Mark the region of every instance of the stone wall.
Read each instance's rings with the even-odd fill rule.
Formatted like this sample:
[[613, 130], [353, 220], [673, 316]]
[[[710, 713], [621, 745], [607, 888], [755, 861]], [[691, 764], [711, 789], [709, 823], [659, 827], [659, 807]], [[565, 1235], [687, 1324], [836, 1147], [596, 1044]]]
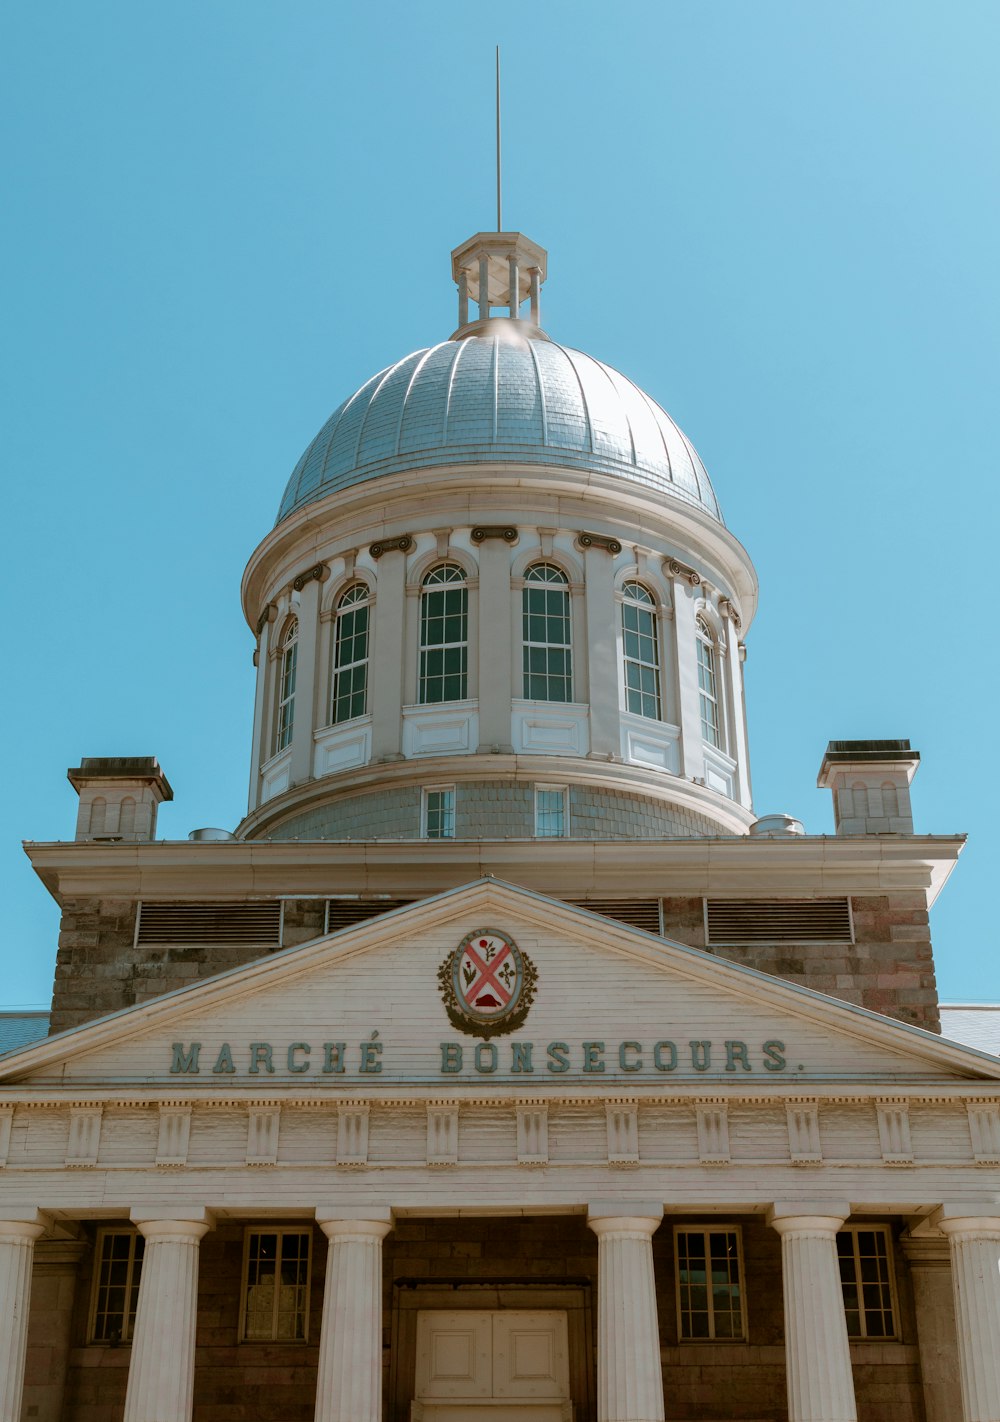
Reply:
[[[922, 894], [897, 892], [890, 895], [856, 896], [851, 898], [855, 943], [764, 943], [710, 948], [713, 954], [938, 1033], [941, 1028], [927, 908]], [[694, 947], [706, 948], [702, 898], [664, 899], [664, 935]]]
[[[567, 1308], [570, 1318], [570, 1372], [577, 1422], [595, 1422], [593, 1361], [596, 1346], [597, 1244], [582, 1215], [553, 1218], [508, 1217], [401, 1220], [386, 1240], [383, 1282], [384, 1416], [387, 1422], [408, 1422], [413, 1387], [415, 1311], [420, 1307]], [[759, 1216], [740, 1216], [749, 1338], [739, 1342], [679, 1343], [674, 1278], [674, 1225], [733, 1223], [668, 1216], [653, 1240], [667, 1422], [697, 1417], [705, 1422], [787, 1422], [780, 1240]], [[224, 1223], [204, 1237], [200, 1277], [194, 1415], [198, 1422], [312, 1422], [328, 1242], [317, 1228], [313, 1232], [309, 1335], [307, 1343], [238, 1343], [244, 1236], [242, 1224]], [[925, 1422], [909, 1274], [898, 1244], [895, 1252], [900, 1341], [852, 1345], [859, 1422]], [[81, 1265], [74, 1309], [66, 1391], [61, 1422], [121, 1422], [130, 1350], [129, 1346], [86, 1345], [93, 1253]], [[40, 1356], [29, 1354], [28, 1391], [39, 1382]]]

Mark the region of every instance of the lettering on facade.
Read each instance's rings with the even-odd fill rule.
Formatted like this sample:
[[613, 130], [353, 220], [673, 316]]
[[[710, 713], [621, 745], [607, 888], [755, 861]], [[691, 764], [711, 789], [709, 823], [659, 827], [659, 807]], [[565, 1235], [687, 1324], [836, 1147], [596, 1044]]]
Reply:
[[364, 1042], [328, 1041], [316, 1044], [301, 1040], [284, 1045], [259, 1040], [234, 1046], [230, 1043], [173, 1042], [168, 1073], [174, 1076], [297, 1076], [334, 1077], [343, 1076], [418, 1075], [423, 1079], [435, 1076], [609, 1076], [709, 1074], [739, 1078], [747, 1074], [780, 1073], [787, 1071], [786, 1043], [775, 1039], [762, 1042], [702, 1039], [642, 1041], [632, 1039], [615, 1042], [611, 1040], [476, 1042], [441, 1041], [435, 1054], [429, 1050], [425, 1070], [415, 1072], [411, 1058], [404, 1069], [393, 1073], [392, 1053], [375, 1030]]

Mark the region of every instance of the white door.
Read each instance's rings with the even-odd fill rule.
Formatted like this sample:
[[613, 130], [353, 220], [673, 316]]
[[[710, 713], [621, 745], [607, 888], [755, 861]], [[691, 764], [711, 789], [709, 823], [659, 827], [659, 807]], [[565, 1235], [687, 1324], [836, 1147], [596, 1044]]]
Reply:
[[415, 1394], [411, 1415], [413, 1422], [571, 1422], [566, 1313], [561, 1311], [504, 1310], [493, 1312], [465, 1310], [429, 1310], [418, 1313]]

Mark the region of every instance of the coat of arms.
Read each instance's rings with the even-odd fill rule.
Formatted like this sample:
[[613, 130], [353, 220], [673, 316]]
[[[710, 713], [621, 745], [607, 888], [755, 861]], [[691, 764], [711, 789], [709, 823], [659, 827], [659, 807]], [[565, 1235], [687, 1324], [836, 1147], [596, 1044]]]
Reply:
[[509, 935], [498, 930], [487, 928], [468, 934], [439, 967], [438, 979], [449, 1020], [460, 1031], [486, 1039], [515, 1031], [523, 1024], [533, 1000], [537, 975], [534, 965]]

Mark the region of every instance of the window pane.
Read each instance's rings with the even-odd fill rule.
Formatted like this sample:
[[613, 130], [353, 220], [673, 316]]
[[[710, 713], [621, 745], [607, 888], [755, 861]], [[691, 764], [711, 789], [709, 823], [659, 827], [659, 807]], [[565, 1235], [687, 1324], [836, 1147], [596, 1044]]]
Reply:
[[738, 1235], [735, 1231], [684, 1230], [677, 1233], [677, 1271], [679, 1310], [679, 1331], [682, 1339], [740, 1338], [744, 1335], [739, 1259]]

